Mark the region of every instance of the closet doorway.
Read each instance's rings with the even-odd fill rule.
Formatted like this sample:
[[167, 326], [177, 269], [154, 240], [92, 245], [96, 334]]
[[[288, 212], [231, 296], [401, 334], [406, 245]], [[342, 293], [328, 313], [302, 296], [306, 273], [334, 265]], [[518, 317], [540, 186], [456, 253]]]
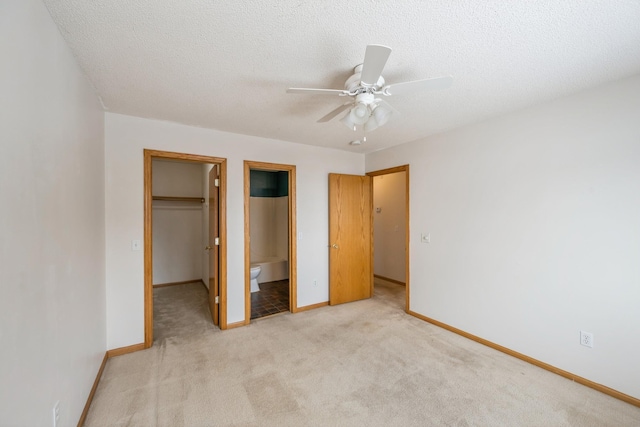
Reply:
[[[144, 149], [144, 290], [145, 312], [145, 348], [152, 347], [154, 338], [153, 291], [154, 286], [169, 286], [190, 283], [207, 288], [211, 320], [222, 329], [227, 329], [226, 312], [226, 251], [226, 159], [215, 157]], [[173, 247], [170, 243], [189, 240], [187, 251]], [[195, 179], [197, 188], [185, 190]], [[180, 274], [189, 276], [188, 280], [176, 280]], [[162, 230], [153, 227], [167, 228]]]
[[[245, 325], [254, 319], [288, 311], [295, 313], [297, 309], [296, 208], [296, 166], [252, 161], [244, 161], [244, 193], [245, 301]], [[256, 271], [260, 271], [252, 283], [252, 273]]]

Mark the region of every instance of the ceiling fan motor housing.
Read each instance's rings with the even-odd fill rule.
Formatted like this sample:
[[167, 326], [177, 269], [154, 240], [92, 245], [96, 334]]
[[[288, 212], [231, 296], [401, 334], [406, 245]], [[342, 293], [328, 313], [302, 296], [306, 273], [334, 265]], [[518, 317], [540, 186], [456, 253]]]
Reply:
[[384, 86], [385, 82], [384, 78], [381, 75], [375, 85], [371, 86], [364, 86], [361, 81], [361, 76], [362, 64], [360, 64], [354, 68], [354, 74], [349, 77], [345, 83], [344, 87], [350, 94], [354, 94], [371, 93], [378, 90]]
[[355, 101], [356, 105], [359, 104], [363, 104], [368, 106], [375, 102], [375, 97], [373, 93], [361, 93], [357, 95], [356, 96]]

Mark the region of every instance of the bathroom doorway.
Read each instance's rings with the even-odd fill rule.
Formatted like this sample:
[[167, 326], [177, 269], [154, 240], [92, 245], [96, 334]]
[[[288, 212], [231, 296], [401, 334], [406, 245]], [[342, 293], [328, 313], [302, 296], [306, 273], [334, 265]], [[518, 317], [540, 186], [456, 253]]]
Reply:
[[[192, 210], [193, 203], [199, 205], [198, 209], [202, 211], [200, 232], [194, 237], [203, 239], [196, 242], [196, 253], [190, 259], [203, 267], [209, 263], [210, 245], [216, 245], [217, 262], [213, 271], [203, 268], [198, 268], [202, 276], [199, 280], [175, 281], [168, 275], [173, 273], [174, 268], [164, 269], [164, 273], [170, 281], [164, 286], [185, 285], [189, 282], [196, 286], [204, 286], [200, 290], [207, 293], [209, 308], [217, 306], [219, 310], [211, 310], [209, 322], [219, 325], [220, 329], [227, 329], [226, 312], [226, 280], [227, 276], [226, 265], [226, 159], [222, 158], [144, 149], [144, 266], [145, 348], [152, 347], [154, 339], [154, 275], [159, 276], [164, 266], [153, 264], [160, 254], [154, 253], [154, 238], [158, 240], [158, 234], [154, 232], [154, 223], [159, 217], [153, 215], [154, 203], [166, 206], [165, 216], [182, 215]], [[219, 178], [211, 185], [217, 185], [215, 204], [218, 238], [215, 242], [209, 242], [209, 233], [204, 233], [204, 219], [208, 217], [212, 201], [208, 187], [203, 182], [198, 194], [182, 194], [176, 186], [182, 179], [169, 179], [164, 184], [168, 194], [154, 193], [154, 169], [163, 164], [173, 169], [177, 166], [190, 166], [203, 179], [207, 182], [213, 169]], [[174, 235], [164, 236], [163, 240], [168, 246], [163, 249], [166, 260], [173, 260], [176, 252], [169, 246], [179, 238], [183, 238], [184, 229], [176, 228]], [[212, 276], [218, 283], [217, 289], [209, 289]], [[177, 224], [184, 228], [185, 221], [181, 218]], [[197, 228], [194, 222], [190, 230]], [[181, 267], [187, 266], [186, 261]], [[189, 270], [192, 276], [194, 270]]]
[[249, 324], [251, 320], [284, 312], [297, 312], [296, 209], [296, 181], [295, 166], [251, 161], [244, 161], [244, 168], [245, 290], [245, 324]]
[[409, 165], [391, 168], [367, 173], [373, 180], [373, 235], [374, 257], [374, 296], [379, 296], [407, 312], [409, 308]]

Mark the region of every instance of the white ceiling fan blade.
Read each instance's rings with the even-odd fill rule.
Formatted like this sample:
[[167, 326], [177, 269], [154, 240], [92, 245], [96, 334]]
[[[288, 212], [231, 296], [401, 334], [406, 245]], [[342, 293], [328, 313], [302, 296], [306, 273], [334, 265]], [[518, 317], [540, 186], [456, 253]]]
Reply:
[[323, 117], [316, 122], [321, 123], [322, 123], [330, 121], [332, 119], [338, 115], [352, 106], [353, 104], [351, 101], [340, 106], [333, 110]]
[[301, 94], [308, 94], [331, 95], [345, 95], [349, 93], [344, 90], [326, 89], [304, 88], [288, 88], [286, 92], [288, 93]]
[[361, 75], [361, 82], [363, 86], [371, 86], [376, 84], [379, 78], [391, 52], [391, 48], [381, 45], [368, 45], [365, 52], [365, 57], [362, 68]]
[[448, 88], [452, 85], [453, 79], [451, 75], [442, 77], [406, 82], [389, 85], [382, 90], [385, 95], [394, 95], [412, 93], [426, 91], [439, 90]]

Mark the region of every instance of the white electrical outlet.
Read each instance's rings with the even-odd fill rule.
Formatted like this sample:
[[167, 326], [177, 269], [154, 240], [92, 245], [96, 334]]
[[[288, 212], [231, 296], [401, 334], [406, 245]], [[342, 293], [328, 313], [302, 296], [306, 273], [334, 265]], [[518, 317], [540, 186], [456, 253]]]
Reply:
[[59, 407], [60, 403], [61, 402], [57, 401], [54, 406], [53, 409], [53, 427], [57, 427], [59, 421], [60, 413], [60, 409]]
[[317, 280], [314, 280], [313, 282], [313, 286], [316, 287], [317, 287]]
[[582, 331], [580, 331], [580, 344], [587, 347], [593, 348], [594, 344], [593, 343], [594, 341], [593, 334], [588, 332]]

